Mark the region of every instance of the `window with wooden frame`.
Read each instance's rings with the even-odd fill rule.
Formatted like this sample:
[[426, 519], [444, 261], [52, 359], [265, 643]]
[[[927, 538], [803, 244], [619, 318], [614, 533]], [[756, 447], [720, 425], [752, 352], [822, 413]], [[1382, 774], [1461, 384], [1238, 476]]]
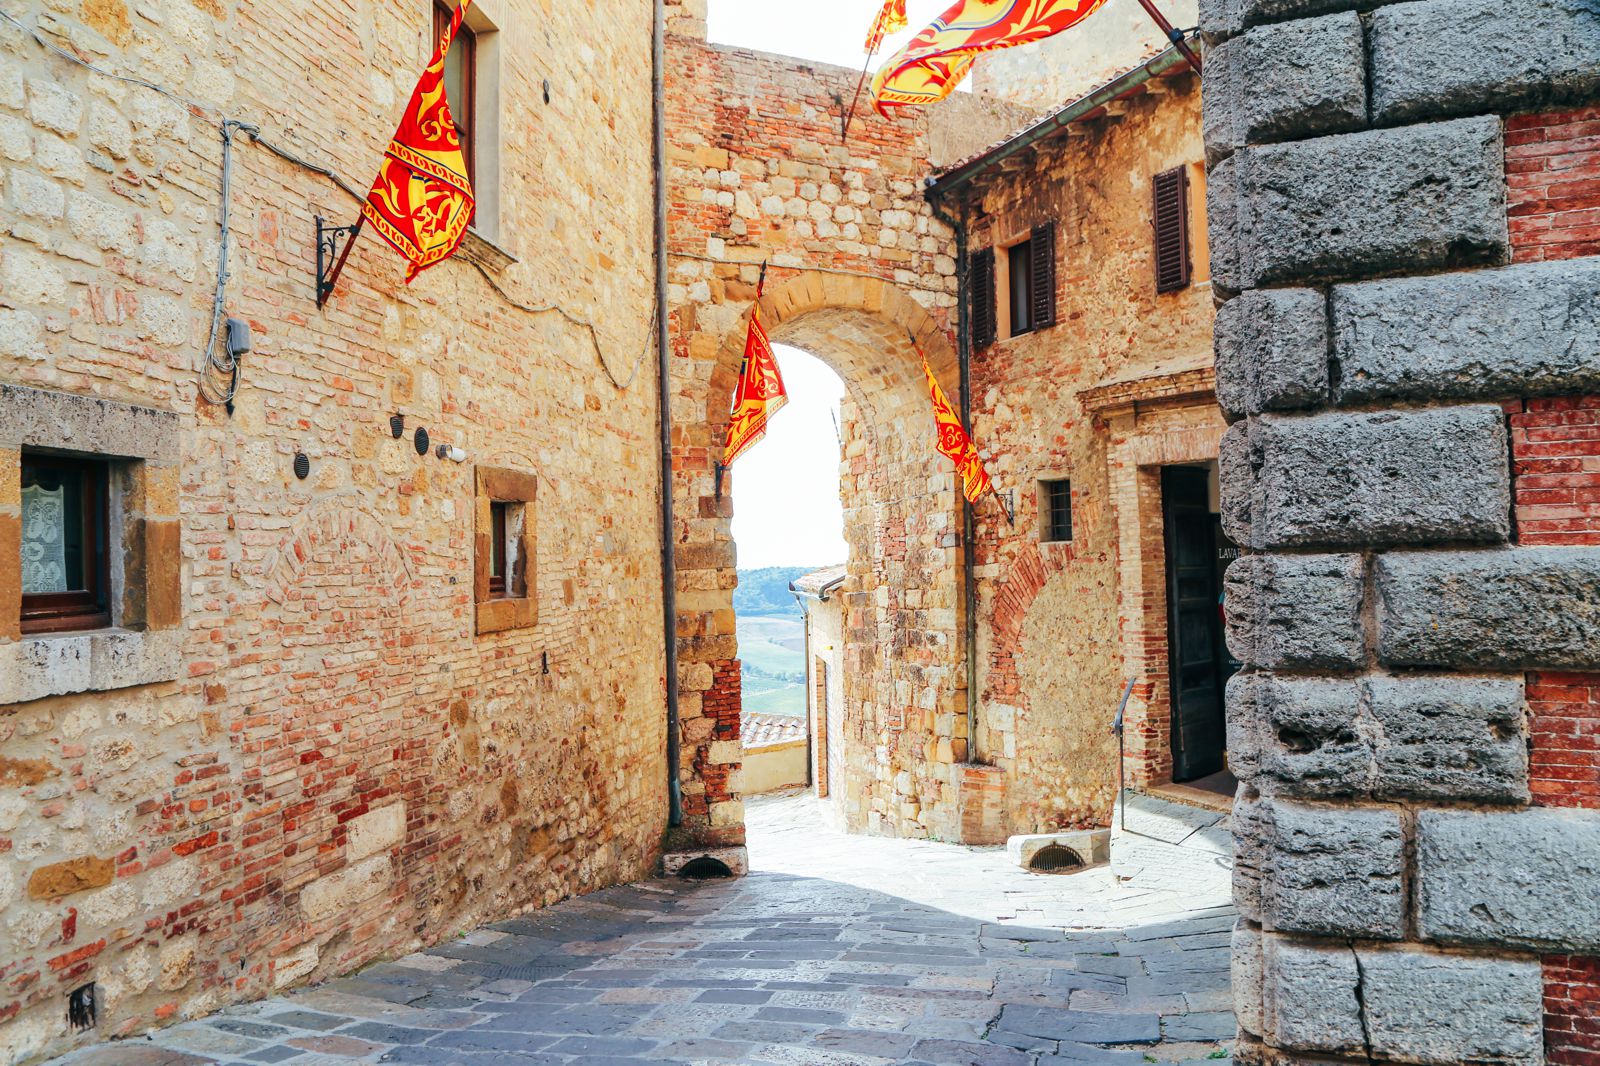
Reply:
[[483, 634], [530, 626], [536, 623], [533, 519], [537, 480], [530, 474], [502, 468], [478, 467], [476, 473], [477, 490], [474, 577], [477, 632]]
[[1162, 293], [1178, 291], [1190, 285], [1192, 274], [1188, 202], [1189, 185], [1187, 167], [1180, 166], [1156, 175], [1153, 180], [1153, 224], [1156, 291]]
[[110, 514], [107, 465], [104, 461], [24, 452], [21, 458], [21, 633], [28, 634], [97, 629], [111, 625], [109, 556]]
[[1049, 479], [1039, 481], [1038, 503], [1040, 518], [1040, 540], [1046, 542], [1070, 542], [1072, 538], [1072, 504], [1070, 479]]
[[[1026, 238], [1003, 248], [1005, 327], [1006, 335], [1012, 337], [1024, 335], [1056, 324], [1055, 222], [1046, 222], [1033, 227]], [[973, 345], [980, 348], [993, 343], [1000, 333], [999, 298], [996, 282], [997, 253], [995, 249], [985, 249], [972, 254], [969, 285]]]
[[[476, 149], [477, 35], [464, 19], [445, 59], [443, 85], [449, 110], [456, 126], [469, 180], [477, 187]], [[434, 44], [438, 42], [448, 29], [455, 9], [441, 0], [434, 0]]]

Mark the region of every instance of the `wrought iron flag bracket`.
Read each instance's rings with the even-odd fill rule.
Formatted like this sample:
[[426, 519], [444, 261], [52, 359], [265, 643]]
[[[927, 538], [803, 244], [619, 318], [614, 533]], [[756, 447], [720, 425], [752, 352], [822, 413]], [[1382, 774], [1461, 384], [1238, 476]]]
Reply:
[[[316, 215], [315, 220], [317, 229], [316, 306], [322, 308], [333, 291], [339, 276], [362, 226], [362, 219], [348, 226], [328, 226], [321, 215]], [[341, 238], [343, 242], [342, 253], [340, 249]]]

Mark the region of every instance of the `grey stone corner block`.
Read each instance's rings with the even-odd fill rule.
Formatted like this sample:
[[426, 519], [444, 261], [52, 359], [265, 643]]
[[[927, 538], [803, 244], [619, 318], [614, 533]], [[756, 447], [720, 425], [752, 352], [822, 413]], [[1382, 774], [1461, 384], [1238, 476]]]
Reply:
[[1258, 862], [1260, 925], [1267, 931], [1394, 940], [1404, 936], [1405, 900], [1404, 873], [1404, 834], [1398, 809], [1311, 805], [1277, 799], [1263, 801], [1257, 816], [1241, 829], [1251, 835], [1246, 844]]
[[1202, 128], [1209, 157], [1213, 162], [1244, 144], [1301, 138], [1361, 129], [1367, 124], [1367, 98], [1363, 30], [1359, 16], [1354, 11], [1255, 28], [1210, 49], [1206, 57], [1206, 93]]
[[[1340, 404], [1399, 399], [1437, 400], [1501, 398], [1600, 391], [1600, 259], [1579, 259], [1336, 286], [1331, 293], [1334, 359], [1341, 372], [1335, 390]], [[1223, 394], [1219, 339], [1218, 394]]]
[[1244, 664], [1270, 669], [1357, 670], [1366, 663], [1364, 635], [1360, 614], [1363, 591], [1363, 561], [1359, 555], [1245, 556], [1232, 563], [1225, 577], [1228, 646]]
[[1217, 311], [1214, 328], [1217, 400], [1230, 420], [1267, 411], [1283, 411], [1324, 406], [1329, 394], [1327, 309], [1325, 296], [1313, 289], [1250, 290], [1223, 304]]
[[1297, 940], [1266, 933], [1260, 945], [1262, 1038], [1286, 1052], [1353, 1053], [1364, 1061], [1371, 1057], [1426, 1066], [1458, 1066], [1463, 1063], [1539, 1066], [1543, 1063], [1542, 976], [1538, 959], [1479, 957], [1448, 954], [1416, 947], [1361, 946]]
[[1423, 811], [1417, 822], [1417, 909], [1419, 930], [1426, 939], [1453, 944], [1514, 945], [1536, 950], [1591, 953], [1600, 950], [1600, 811], [1532, 809], [1517, 812]]
[[177, 414], [95, 398], [0, 383], [0, 447], [30, 446], [63, 449], [93, 454], [176, 463], [180, 458], [180, 420]]
[[1264, 674], [1237, 674], [1228, 684], [1230, 766], [1238, 776], [1265, 795], [1287, 797], [1463, 800], [1490, 803], [1526, 803], [1529, 798], [1526, 702], [1521, 676], [1375, 675], [1360, 679], [1282, 677]]
[[1486, 551], [1381, 554], [1375, 563], [1379, 657], [1386, 665], [1464, 667], [1475, 669], [1600, 668], [1600, 547], [1532, 547]]
[[1543, 986], [1541, 966], [1536, 958], [1492, 958], [1452, 955], [1417, 949], [1387, 948], [1359, 948], [1356, 953], [1359, 966], [1364, 1019], [1374, 1056], [1429, 1066], [1455, 1066], [1462, 1063], [1492, 1063], [1510, 1066], [1543, 1066]]
[[1268, 934], [1261, 939], [1260, 960], [1262, 979], [1261, 1036], [1270, 1044], [1282, 1050], [1314, 1052], [1360, 1052], [1365, 1045], [1360, 994], [1360, 973], [1355, 952], [1345, 945], [1299, 942]]
[[1590, 99], [1600, 90], [1600, 9], [1590, 0], [1422, 0], [1379, 9], [1371, 17], [1372, 116], [1384, 124], [1488, 110], [1504, 112], [1522, 107]]
[[1214, 282], [1225, 291], [1319, 279], [1340, 280], [1382, 274], [1505, 262], [1509, 248], [1502, 130], [1498, 116], [1485, 116], [1396, 128], [1347, 133], [1282, 144], [1257, 145], [1239, 149], [1215, 168], [1207, 193]]
[[1511, 488], [1507, 430], [1503, 411], [1493, 404], [1452, 408], [1301, 416], [1261, 415], [1229, 428], [1220, 454], [1229, 534], [1238, 544], [1258, 549], [1327, 546], [1383, 546], [1445, 542], [1502, 543], [1510, 537]]
[[1242, 919], [1234, 927], [1231, 942], [1232, 989], [1235, 1015], [1242, 1032], [1261, 1036], [1264, 1027], [1263, 1010], [1264, 1005], [1263, 984], [1264, 973], [1263, 938], [1261, 931]]

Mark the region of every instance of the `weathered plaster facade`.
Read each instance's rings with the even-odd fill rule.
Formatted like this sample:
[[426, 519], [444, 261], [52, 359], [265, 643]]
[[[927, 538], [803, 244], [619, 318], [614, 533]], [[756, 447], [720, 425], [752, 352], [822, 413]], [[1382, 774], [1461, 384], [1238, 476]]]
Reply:
[[[473, 15], [499, 96], [480, 84], [480, 118], [505, 134], [478, 221], [508, 255], [481, 241], [404, 287], [399, 258], [364, 235], [326, 309], [313, 305], [314, 214], [350, 221], [355, 198], [240, 134], [233, 147], [231, 272], [226, 310], [254, 332], [233, 413], [196, 398], [216, 265], [221, 116], [258, 123], [262, 137], [365, 186], [433, 42], [425, 5], [373, 2], [342, 9], [265, 2], [128, 4], [99, 0], [8, 9], [47, 41], [110, 71], [161, 83], [193, 104], [69, 64], [8, 22], [0, 32], [0, 544], [13, 558], [0, 576], [0, 842], [0, 1061], [19, 1062], [67, 1047], [66, 993], [93, 980], [100, 998], [99, 1039], [194, 1014], [449, 936], [480, 921], [649, 872], [664, 824], [663, 666], [654, 441], [656, 414], [647, 347], [651, 294], [649, 94], [606, 72], [649, 70], [650, 7], [616, 2], [532, 10], [480, 0]], [[83, 636], [22, 637], [15, 628], [19, 454], [43, 446], [106, 456], [116, 470], [128, 569], [114, 629]], [[475, 467], [497, 467], [538, 483], [528, 514], [533, 612], [500, 633], [474, 633]], [[586, 330], [554, 314], [519, 311], [496, 287], [528, 305], [551, 303], [596, 325], [604, 369]], [[412, 448], [415, 427], [469, 454], [461, 465]], [[405, 439], [390, 437], [392, 412], [406, 416]], [[310, 459], [306, 481], [291, 472], [297, 451]]]
[[[1127, 719], [1127, 782], [1145, 786], [1171, 780], [1161, 467], [1213, 462], [1224, 425], [1215, 410], [1209, 364], [1212, 306], [1206, 260], [1198, 79], [1178, 66], [1105, 109], [1092, 112], [963, 193], [973, 249], [1004, 248], [1047, 221], [1056, 223], [1056, 324], [1012, 338], [1002, 326], [999, 339], [973, 353], [974, 432], [991, 475], [1016, 500], [1014, 525], [990, 505], [978, 508], [979, 650], [978, 759], [1001, 772], [1004, 799], [989, 837], [1108, 824], [1117, 781], [1117, 744], [1109, 728], [1126, 678], [1137, 680]], [[1190, 236], [1198, 269], [1187, 286], [1170, 294], [1155, 291], [1152, 177], [1179, 166], [1190, 173]], [[1042, 531], [1040, 481], [1070, 479], [1072, 500], [1071, 539], [1049, 542]]]

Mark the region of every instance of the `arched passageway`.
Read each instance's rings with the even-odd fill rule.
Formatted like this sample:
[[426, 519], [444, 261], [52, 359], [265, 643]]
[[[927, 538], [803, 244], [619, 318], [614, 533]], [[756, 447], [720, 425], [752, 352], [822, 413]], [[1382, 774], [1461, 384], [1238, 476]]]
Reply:
[[[816, 271], [772, 272], [759, 305], [770, 339], [805, 349], [832, 367], [845, 382], [841, 487], [849, 562], [840, 596], [844, 606], [842, 750], [832, 755], [844, 772], [829, 791], [848, 829], [900, 835], [955, 837], [953, 766], [966, 757], [965, 674], [961, 650], [959, 502], [952, 465], [934, 449], [931, 409], [917, 349], [923, 350], [948, 393], [955, 396], [958, 371], [954, 349], [940, 324], [912, 297], [889, 282], [861, 275]], [[737, 579], [731, 521], [739, 469], [726, 473], [721, 497], [716, 494], [715, 468], [741, 360], [750, 305], [747, 299], [717, 324], [715, 347], [705, 344], [706, 321], [682, 350], [709, 349], [708, 358], [683, 363], [674, 453], [684, 796], [687, 828], [701, 843], [742, 843], [743, 826], [738, 787], [740, 688], [732, 595]], [[752, 298], [759, 267], [745, 266], [729, 287], [746, 287]]]

